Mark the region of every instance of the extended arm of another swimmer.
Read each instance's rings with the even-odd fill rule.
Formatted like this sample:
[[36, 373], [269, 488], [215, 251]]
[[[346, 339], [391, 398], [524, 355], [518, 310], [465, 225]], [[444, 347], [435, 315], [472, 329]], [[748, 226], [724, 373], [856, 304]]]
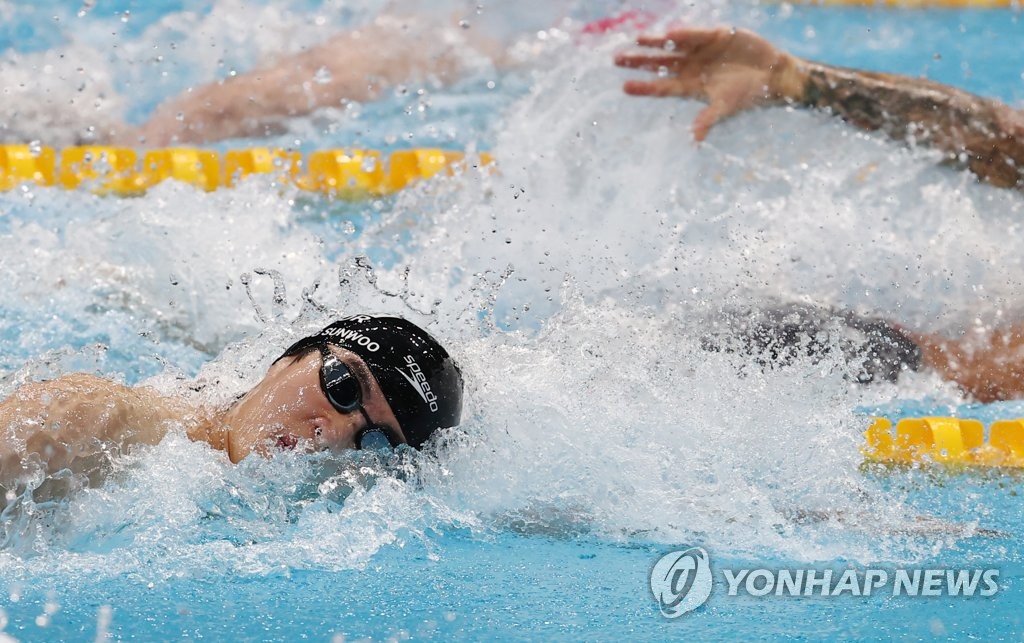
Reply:
[[428, 18], [385, 15], [359, 29], [343, 32], [316, 46], [222, 81], [197, 87], [159, 106], [150, 119], [139, 128], [125, 127], [112, 133], [115, 142], [130, 145], [142, 143], [151, 146], [205, 142], [238, 137], [258, 137], [280, 130], [282, 119], [304, 115], [325, 107], [342, 108], [348, 103], [375, 100], [388, 90], [402, 83], [430, 80], [447, 85], [462, 76], [469, 56], [478, 56], [502, 65], [503, 53], [498, 45], [482, 36], [463, 30], [452, 30], [458, 37], [438, 37], [450, 25]]
[[663, 36], [642, 36], [637, 43], [646, 49], [616, 56], [616, 65], [668, 74], [656, 79], [628, 81], [623, 89], [631, 95], [694, 97], [709, 103], [692, 124], [696, 140], [703, 141], [714, 124], [742, 110], [761, 105], [792, 105], [825, 109], [849, 123], [866, 130], [880, 130], [899, 142], [911, 140], [930, 145], [944, 153], [948, 162], [965, 167], [991, 185], [1024, 189], [1024, 114], [996, 101], [923, 79], [837, 67], [798, 58], [779, 49], [752, 32], [722, 28], [702, 29], [676, 29]]

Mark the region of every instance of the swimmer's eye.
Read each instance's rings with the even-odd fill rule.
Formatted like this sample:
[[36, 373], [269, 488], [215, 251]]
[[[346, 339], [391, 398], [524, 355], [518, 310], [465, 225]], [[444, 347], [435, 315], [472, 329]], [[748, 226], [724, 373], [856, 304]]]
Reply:
[[336, 357], [328, 353], [323, 356], [323, 362], [320, 372], [320, 383], [322, 391], [326, 398], [339, 413], [346, 414], [361, 409], [362, 391], [360, 383], [347, 365], [342, 362]]
[[392, 438], [393, 431], [373, 421], [362, 404], [362, 388], [359, 380], [348, 366], [330, 352], [326, 347], [321, 347], [322, 365], [320, 372], [320, 385], [323, 393], [334, 409], [343, 415], [358, 411], [367, 423], [356, 439], [356, 449], [373, 450], [395, 448], [403, 440]]

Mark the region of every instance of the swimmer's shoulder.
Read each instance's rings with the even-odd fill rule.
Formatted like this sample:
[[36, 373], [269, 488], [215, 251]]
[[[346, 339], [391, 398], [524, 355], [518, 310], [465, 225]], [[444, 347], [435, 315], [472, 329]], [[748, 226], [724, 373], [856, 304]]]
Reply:
[[166, 432], [166, 423], [175, 420], [180, 412], [179, 405], [161, 395], [153, 389], [144, 387], [130, 387], [98, 376], [82, 373], [72, 373], [57, 378], [25, 384], [0, 405], [0, 425], [15, 433], [42, 429], [58, 440], [67, 441], [94, 438], [106, 442], [156, 444]]

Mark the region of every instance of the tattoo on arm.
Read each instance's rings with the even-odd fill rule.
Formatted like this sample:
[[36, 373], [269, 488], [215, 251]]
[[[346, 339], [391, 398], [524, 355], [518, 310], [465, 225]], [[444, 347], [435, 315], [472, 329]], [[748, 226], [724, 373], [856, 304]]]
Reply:
[[802, 104], [827, 110], [862, 129], [883, 131], [893, 139], [913, 144], [923, 143], [942, 151], [950, 164], [967, 168], [981, 179], [996, 186], [1024, 189], [1024, 115], [997, 101], [980, 97], [929, 80], [840, 68], [809, 62], [805, 68]]

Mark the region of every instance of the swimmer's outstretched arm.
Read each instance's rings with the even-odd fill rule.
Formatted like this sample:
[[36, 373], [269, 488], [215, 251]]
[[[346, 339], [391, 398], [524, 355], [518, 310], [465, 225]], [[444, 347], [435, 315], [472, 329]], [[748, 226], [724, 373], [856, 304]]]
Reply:
[[825, 109], [854, 125], [867, 130], [880, 130], [899, 142], [912, 140], [932, 146], [945, 153], [948, 162], [969, 168], [978, 177], [996, 186], [1024, 189], [1024, 114], [1001, 103], [923, 79], [842, 68], [800, 59], [775, 47], [749, 30], [711, 29], [676, 29], [663, 36], [642, 36], [637, 43], [646, 50], [617, 55], [616, 65], [661, 72], [658, 79], [628, 81], [623, 88], [632, 95], [695, 97], [710, 103], [693, 122], [694, 137], [701, 142], [715, 123], [740, 111], [758, 105], [788, 104]]
[[92, 375], [72, 374], [51, 380], [26, 384], [0, 403], [0, 508], [5, 504], [3, 494], [10, 492], [20, 493], [24, 475], [39, 474], [46, 476], [65, 470], [70, 473], [85, 475], [91, 484], [97, 484], [108, 471], [108, 459], [137, 445], [158, 443], [172, 426], [184, 424], [190, 416], [183, 407], [147, 388], [130, 388]]
[[157, 108], [150, 120], [139, 128], [125, 128], [111, 134], [115, 142], [128, 145], [162, 146], [172, 143], [196, 143], [240, 137], [257, 137], [279, 132], [284, 118], [304, 115], [323, 107], [343, 108], [347, 103], [375, 100], [384, 92], [402, 83], [430, 80], [449, 85], [463, 75], [469, 55], [495, 60], [502, 55], [495, 45], [466, 32], [447, 40], [439, 34], [444, 25], [422, 19], [385, 16], [357, 30], [338, 34], [319, 46], [223, 81], [195, 88]]
[[986, 403], [1001, 400], [1024, 399], [1024, 323], [1011, 326], [985, 330], [953, 338], [937, 334], [915, 333], [900, 327], [901, 332], [921, 349], [922, 365], [938, 372], [945, 380], [953, 382], [978, 401]]

